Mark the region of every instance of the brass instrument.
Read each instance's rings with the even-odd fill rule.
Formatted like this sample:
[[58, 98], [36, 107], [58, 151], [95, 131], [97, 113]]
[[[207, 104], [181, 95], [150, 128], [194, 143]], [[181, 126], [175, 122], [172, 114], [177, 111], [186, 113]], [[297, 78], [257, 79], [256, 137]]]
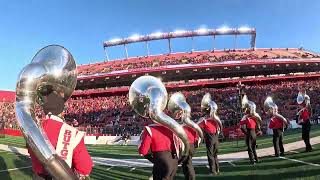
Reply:
[[[168, 110], [173, 113], [173, 116], [179, 118], [181, 118], [181, 123], [185, 123], [188, 126], [194, 129], [198, 134], [200, 138], [199, 137], [199, 142], [204, 138], [203, 133], [199, 125], [191, 120], [191, 109], [189, 105], [186, 101], [186, 100], [185, 96], [181, 93], [179, 92], [175, 92], [177, 93], [172, 94], [169, 100], [168, 105]], [[181, 113], [181, 117], [177, 117], [177, 116], [180, 112]]]
[[67, 163], [58, 156], [43, 130], [36, 124], [35, 111], [34, 107], [36, 102], [41, 106], [43, 103], [44, 94], [50, 89], [55, 91], [59, 94], [63, 95], [65, 102], [70, 97], [75, 88], [77, 80], [76, 64], [72, 56], [68, 50], [61, 46], [55, 45], [50, 45], [40, 50], [33, 58], [30, 64], [23, 68], [19, 75], [16, 87], [16, 110], [17, 120], [19, 125], [28, 145], [31, 149], [37, 158], [54, 179], [72, 180], [78, 178], [75, 174], [67, 164]]
[[278, 107], [273, 101], [272, 97], [269, 96], [269, 98], [268, 96], [264, 102], [264, 106], [265, 110], [267, 113], [272, 115], [273, 116], [277, 117], [281, 119], [285, 125], [288, 125], [288, 121], [283, 116], [278, 113]]
[[209, 114], [210, 118], [212, 118], [218, 125], [221, 131], [223, 130], [222, 127], [223, 129], [222, 123], [218, 115], [217, 114], [218, 107], [216, 103], [211, 99], [211, 97], [210, 93], [206, 93], [202, 99], [201, 104], [201, 111]]
[[174, 134], [178, 136], [181, 140], [183, 142], [184, 148], [181, 149], [180, 157], [184, 157], [188, 155], [190, 147], [187, 135], [184, 130], [182, 126], [173, 119], [164, 113], [163, 110], [165, 110], [167, 104], [168, 96], [166, 89], [162, 82], [159, 79], [152, 76], [143, 76], [138, 78], [134, 81], [130, 87], [129, 92], [129, 102], [132, 107], [136, 113], [144, 117], [151, 118], [154, 122], [162, 125], [168, 128], [174, 132]]

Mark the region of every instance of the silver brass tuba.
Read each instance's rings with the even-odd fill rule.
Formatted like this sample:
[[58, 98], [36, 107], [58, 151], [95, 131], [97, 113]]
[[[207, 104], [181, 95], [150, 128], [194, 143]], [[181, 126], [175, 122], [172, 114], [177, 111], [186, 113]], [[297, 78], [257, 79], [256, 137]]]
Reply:
[[264, 102], [264, 106], [265, 110], [268, 114], [272, 114], [271, 115], [281, 119], [286, 126], [288, 123], [288, 122], [283, 116], [278, 113], [278, 107], [273, 101], [272, 97], [269, 96], [269, 98], [268, 96]]
[[187, 136], [182, 126], [178, 124], [178, 123], [163, 112], [164, 109], [166, 108], [168, 97], [166, 89], [162, 82], [158, 79], [152, 76], [143, 76], [138, 78], [134, 81], [130, 87], [129, 92], [129, 102], [132, 107], [136, 113], [144, 117], [150, 118], [156, 123], [158, 123], [168, 128], [174, 132], [182, 141], [184, 145], [184, 149], [181, 150], [181, 156], [187, 156], [189, 152], [189, 148], [190, 148]]
[[222, 131], [222, 123], [218, 115], [217, 114], [218, 107], [216, 103], [211, 99], [211, 97], [210, 93], [206, 93], [202, 99], [201, 104], [201, 111], [206, 112], [204, 113], [209, 113], [210, 118], [213, 118], [216, 122], [217, 124], [218, 122], [218, 125], [221, 131]]
[[257, 125], [258, 125], [259, 128], [262, 122], [262, 120], [260, 116], [256, 111], [256, 104], [253, 102], [248, 100], [248, 99], [247, 95], [244, 95], [242, 99], [242, 106], [243, 112], [248, 112], [247, 116], [248, 115], [255, 117]]
[[301, 90], [298, 94], [297, 99], [297, 103], [300, 105], [304, 103], [305, 103], [304, 109], [303, 107], [297, 114], [298, 116], [299, 121], [300, 119], [301, 114], [305, 108], [306, 109], [307, 109], [310, 114], [310, 118], [312, 114], [312, 111], [310, 99], [309, 95], [307, 95], [305, 91], [301, 92]]
[[172, 112], [175, 117], [178, 116], [176, 115], [182, 111], [181, 117], [182, 123], [184, 123], [190, 127], [196, 130], [196, 131], [201, 139], [199, 141], [200, 143], [202, 138], [204, 138], [203, 133], [201, 129], [198, 124], [197, 124], [190, 119], [191, 117], [191, 109], [189, 105], [186, 101], [185, 97], [182, 93], [178, 92], [172, 94], [169, 100], [168, 105], [168, 110]]
[[302, 104], [304, 101], [307, 106], [310, 105], [310, 97], [304, 92], [299, 92], [297, 98], [297, 102], [298, 104]]
[[63, 95], [65, 101], [70, 97], [75, 88], [77, 80], [76, 65], [72, 56], [68, 50], [61, 46], [55, 45], [50, 45], [40, 50], [33, 58], [30, 64], [23, 68], [19, 75], [16, 87], [16, 110], [17, 120], [28, 145], [45, 168], [51, 175], [55, 179], [61, 179], [68, 180], [77, 179], [77, 177], [65, 161], [60, 158], [41, 128], [36, 124], [35, 111], [34, 107], [36, 102], [41, 106], [43, 103], [43, 94], [50, 89], [54, 90], [59, 94]]

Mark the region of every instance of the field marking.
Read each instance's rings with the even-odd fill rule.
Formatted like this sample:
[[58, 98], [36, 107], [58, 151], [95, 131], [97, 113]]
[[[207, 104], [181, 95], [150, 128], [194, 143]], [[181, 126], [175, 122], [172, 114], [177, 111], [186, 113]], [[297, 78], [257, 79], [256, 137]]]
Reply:
[[129, 166], [133, 164], [135, 165], [137, 164], [142, 165], [146, 165], [148, 167], [152, 166], [150, 162], [144, 163], [146, 162], [137, 162], [136, 159], [128, 160], [124, 160], [109, 158], [104, 158], [95, 157], [91, 158], [96, 162], [99, 162], [100, 160], [100, 163], [103, 163], [107, 161], [114, 161], [111, 163], [117, 162], [121, 164], [127, 163], [128, 165], [125, 166]]
[[129, 172], [131, 172], [135, 170], [137, 168], [134, 167], [130, 169]]
[[228, 163], [234, 167], [235, 167], [237, 166], [233, 163], [231, 162], [233, 161], [228, 161]]
[[5, 172], [18, 170], [23, 169], [31, 168], [33, 166], [25, 166], [27, 167], [13, 168], [14, 169], [1, 170], [0, 173]]
[[108, 171], [112, 169], [114, 167], [110, 167], [106, 169]]
[[206, 165], [207, 168], [210, 169], [209, 165]]
[[292, 150], [288, 152], [292, 152], [298, 154], [300, 152]]
[[291, 161], [296, 162], [297, 162], [308, 165], [320, 167], [320, 164], [311, 163], [299, 160], [295, 159], [288, 158], [284, 157], [279, 157], [279, 158]]

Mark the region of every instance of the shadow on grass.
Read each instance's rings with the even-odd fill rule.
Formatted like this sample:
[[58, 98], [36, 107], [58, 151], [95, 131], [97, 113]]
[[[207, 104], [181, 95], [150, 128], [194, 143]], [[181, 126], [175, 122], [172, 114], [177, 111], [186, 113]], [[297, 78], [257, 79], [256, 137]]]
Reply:
[[8, 171], [4, 171], [8, 169], [7, 166], [5, 159], [1, 156], [3, 155], [0, 155], [0, 175], [1, 179], [10, 180], [12, 180]]

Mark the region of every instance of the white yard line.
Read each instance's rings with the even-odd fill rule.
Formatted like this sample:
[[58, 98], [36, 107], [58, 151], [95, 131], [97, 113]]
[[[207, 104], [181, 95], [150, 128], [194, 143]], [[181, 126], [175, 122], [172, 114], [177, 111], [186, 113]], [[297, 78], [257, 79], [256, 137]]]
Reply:
[[11, 169], [1, 170], [0, 173], [5, 172], [13, 171], [23, 169], [31, 168], [33, 166], [28, 166], [24, 167], [16, 168]]
[[136, 168], [134, 168], [134, 167], [130, 169], [129, 172], [131, 172], [135, 170]]
[[232, 162], [232, 161], [228, 161], [228, 163], [234, 167], [237, 166], [233, 163]]
[[311, 163], [299, 160], [295, 159], [288, 158], [284, 157], [279, 157], [279, 158], [291, 161], [296, 162], [297, 162], [308, 165], [315, 166], [319, 167], [320, 165], [319, 164]]

